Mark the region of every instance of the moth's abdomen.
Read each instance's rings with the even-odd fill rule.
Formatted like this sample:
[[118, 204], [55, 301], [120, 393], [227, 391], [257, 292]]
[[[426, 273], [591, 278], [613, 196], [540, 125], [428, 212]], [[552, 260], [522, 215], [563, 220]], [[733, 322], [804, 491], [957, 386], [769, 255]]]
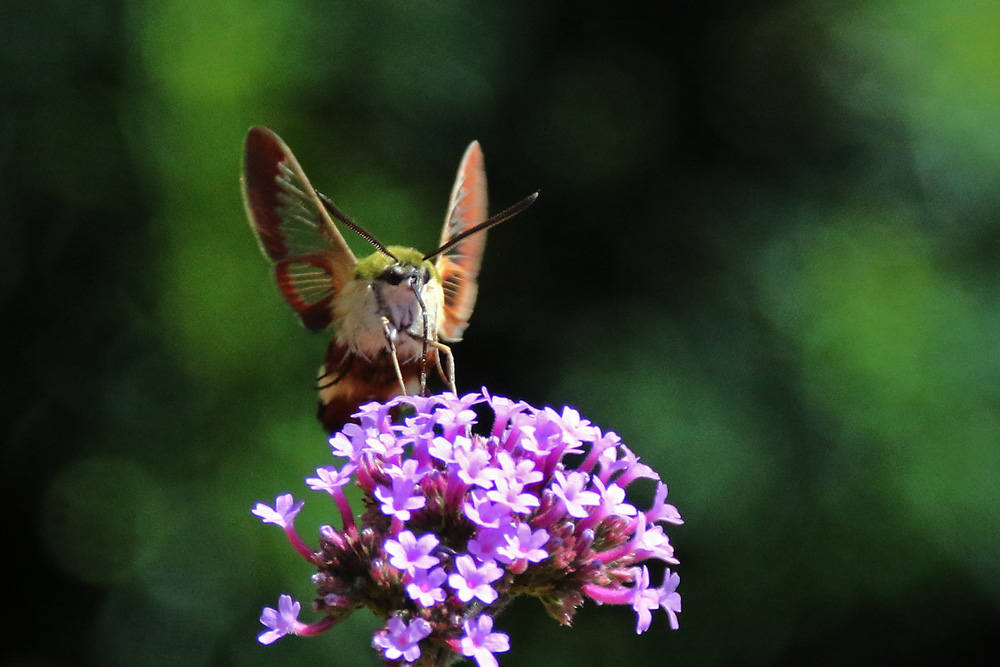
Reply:
[[[387, 349], [367, 359], [353, 351], [347, 346], [332, 340], [329, 345], [324, 363], [320, 370], [318, 381], [319, 393], [319, 419], [329, 433], [335, 432], [352, 420], [351, 415], [357, 411], [359, 406], [372, 401], [384, 402], [401, 393], [401, 387], [393, 364], [391, 355]], [[400, 361], [400, 370], [408, 394], [415, 394], [420, 392], [420, 357], [412, 360]], [[436, 350], [432, 348], [428, 352], [428, 366], [433, 367], [437, 359]]]

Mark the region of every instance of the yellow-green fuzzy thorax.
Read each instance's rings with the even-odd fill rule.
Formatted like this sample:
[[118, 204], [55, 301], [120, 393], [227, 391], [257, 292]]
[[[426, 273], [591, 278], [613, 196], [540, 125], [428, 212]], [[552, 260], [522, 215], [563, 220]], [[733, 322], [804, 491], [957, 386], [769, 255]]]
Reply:
[[[371, 281], [397, 262], [387, 255], [381, 252], [376, 252], [371, 255], [360, 260], [355, 268], [355, 277], [367, 281]], [[410, 266], [429, 269], [432, 280], [440, 281], [440, 276], [433, 261], [423, 259], [423, 253], [415, 249], [401, 246], [387, 246], [388, 250], [398, 259], [398, 264], [405, 266]]]

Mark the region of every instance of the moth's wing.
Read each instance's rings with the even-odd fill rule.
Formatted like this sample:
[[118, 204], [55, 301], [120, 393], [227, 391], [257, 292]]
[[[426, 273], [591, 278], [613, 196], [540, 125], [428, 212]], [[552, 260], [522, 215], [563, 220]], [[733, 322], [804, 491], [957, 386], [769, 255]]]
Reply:
[[244, 170], [241, 180], [243, 199], [248, 218], [263, 252], [273, 263], [279, 290], [308, 329], [319, 330], [329, 326], [333, 316], [333, 302], [338, 291], [352, 278], [357, 259], [336, 227], [291, 151], [276, 134], [264, 127], [252, 127], [246, 138]]
[[[470, 235], [438, 257], [437, 266], [442, 278], [444, 293], [444, 321], [441, 327], [441, 338], [447, 341], [459, 341], [467, 325], [475, 304], [478, 288], [477, 280], [486, 240], [486, 231]], [[443, 246], [451, 239], [486, 219], [488, 207], [486, 178], [482, 151], [478, 142], [473, 141], [466, 150], [461, 161], [451, 195], [439, 246]]]

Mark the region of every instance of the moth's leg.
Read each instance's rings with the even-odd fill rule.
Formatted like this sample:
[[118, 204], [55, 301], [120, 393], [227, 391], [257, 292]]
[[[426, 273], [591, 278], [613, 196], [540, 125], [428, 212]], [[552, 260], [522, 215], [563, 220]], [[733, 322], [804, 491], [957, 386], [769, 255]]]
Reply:
[[420, 308], [422, 321], [422, 346], [421, 344], [422, 351], [420, 363], [420, 396], [427, 396], [427, 389], [426, 385], [427, 379], [428, 337], [428, 316], [427, 309], [421, 297], [420, 292], [422, 281], [411, 278], [409, 281], [409, 285], [413, 293], [414, 297]]
[[[430, 343], [439, 353], [436, 360], [436, 367], [441, 378], [448, 386], [451, 392], [457, 396], [454, 356], [449, 346], [437, 341], [430, 341]], [[447, 376], [442, 366], [441, 360], [442, 356], [446, 357]]]
[[406, 388], [399, 363], [393, 335], [393, 331], [390, 325], [390, 321], [384, 315], [381, 318], [384, 334], [390, 350], [390, 355], [398, 382], [399, 382], [402, 396], [407, 394]]
[[426, 313], [424, 310], [424, 330], [425, 334], [422, 338], [422, 351], [420, 363], [420, 396], [427, 396], [427, 366], [428, 348], [429, 342], [426, 333]]

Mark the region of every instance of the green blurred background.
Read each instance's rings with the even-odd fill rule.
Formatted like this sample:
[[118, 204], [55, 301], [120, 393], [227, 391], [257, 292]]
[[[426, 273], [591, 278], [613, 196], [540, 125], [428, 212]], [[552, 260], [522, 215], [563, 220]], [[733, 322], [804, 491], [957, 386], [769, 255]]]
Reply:
[[[502, 667], [593, 665], [626, 660], [632, 665], [988, 664], [1000, 654], [1000, 347], [1000, 3], [988, 0], [849, 0], [644, 2], [215, 0], [39, 0], [0, 7], [0, 319], [4, 343], [2, 429], [7, 554], [3, 666], [378, 665], [368, 641], [377, 622], [365, 613], [321, 637], [257, 645], [259, 610], [285, 592], [309, 600], [310, 571], [275, 530], [250, 515], [251, 504], [288, 491], [308, 500], [297, 526], [312, 541], [317, 525], [337, 520], [331, 502], [307, 491], [302, 479], [328, 460], [310, 386], [327, 338], [306, 333], [281, 300], [244, 219], [237, 180], [245, 131], [266, 124], [286, 139], [317, 186], [386, 243], [434, 247], [458, 158], [473, 137], [485, 147], [494, 211], [538, 189], [542, 196], [528, 212], [490, 232], [476, 313], [456, 353], [460, 385], [554, 406], [570, 404], [626, 442], [662, 474], [687, 523], [672, 533], [681, 562], [682, 629], [670, 633], [663, 615], [639, 638], [631, 610], [587, 605], [571, 629], [559, 627], [533, 602], [516, 605], [497, 622], [513, 639]], [[653, 488], [636, 484], [641, 505]]]

